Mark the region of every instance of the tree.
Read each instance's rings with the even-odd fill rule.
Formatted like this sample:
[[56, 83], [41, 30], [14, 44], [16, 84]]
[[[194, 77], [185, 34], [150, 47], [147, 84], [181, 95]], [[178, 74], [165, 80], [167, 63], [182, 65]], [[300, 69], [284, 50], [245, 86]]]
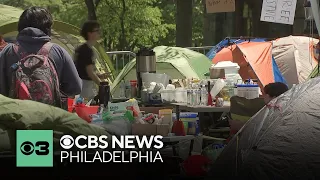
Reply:
[[188, 47], [192, 46], [192, 14], [193, 4], [193, 0], [177, 0], [177, 6], [176, 25], [176, 45], [182, 47]]

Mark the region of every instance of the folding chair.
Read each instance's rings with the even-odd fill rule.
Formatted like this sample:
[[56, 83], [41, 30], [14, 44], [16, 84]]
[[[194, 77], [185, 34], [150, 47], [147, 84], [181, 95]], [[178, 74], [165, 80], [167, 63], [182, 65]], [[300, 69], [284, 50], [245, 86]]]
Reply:
[[232, 136], [237, 133], [248, 120], [265, 106], [265, 104], [263, 98], [247, 99], [243, 97], [235, 96], [230, 99], [230, 111], [231, 117], [229, 117], [230, 131], [230, 136]]

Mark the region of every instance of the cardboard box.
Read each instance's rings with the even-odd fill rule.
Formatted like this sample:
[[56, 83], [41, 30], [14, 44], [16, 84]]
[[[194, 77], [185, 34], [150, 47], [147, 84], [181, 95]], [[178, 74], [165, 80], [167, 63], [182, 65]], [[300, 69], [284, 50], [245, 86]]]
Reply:
[[159, 125], [147, 124], [132, 124], [132, 134], [135, 135], [146, 135], [148, 136], [152, 135], [156, 135], [167, 136], [169, 132], [169, 125], [163, 124]]

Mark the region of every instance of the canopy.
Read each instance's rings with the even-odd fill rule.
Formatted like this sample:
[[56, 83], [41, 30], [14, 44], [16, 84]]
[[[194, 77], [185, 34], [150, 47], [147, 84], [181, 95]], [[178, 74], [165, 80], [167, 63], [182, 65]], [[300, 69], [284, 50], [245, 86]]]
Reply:
[[218, 176], [222, 179], [231, 179], [238, 171], [238, 178], [247, 179], [318, 179], [320, 176], [320, 168], [319, 164], [320, 154], [320, 147], [319, 143], [320, 131], [320, 99], [318, 98], [320, 93], [320, 78], [315, 78], [295, 86], [288, 91], [272, 101], [248, 121], [223, 150], [211, 169], [212, 176]]
[[318, 63], [313, 54], [314, 52], [314, 47], [318, 42], [319, 40], [310, 37], [300, 36], [289, 36], [281, 38], [273, 41], [273, 46], [272, 53], [279, 68], [282, 74], [288, 83], [289, 87], [293, 84], [298, 84], [303, 82], [307, 80], [312, 71], [317, 65]]
[[271, 53], [272, 47], [272, 42], [244, 42], [239, 44], [226, 47], [216, 54], [212, 61], [215, 64], [221, 61], [232, 61], [238, 63], [240, 67], [239, 73], [243, 79], [258, 79], [259, 81], [260, 88], [262, 88], [266, 85], [270, 83], [277, 82], [281, 82], [286, 83], [285, 80], [279, 70], [277, 65], [274, 60]]
[[[80, 29], [72, 25], [59, 21], [54, 21], [52, 33], [52, 42], [56, 43], [60, 45], [67, 50], [70, 54], [74, 55], [74, 49], [82, 43], [84, 42], [83, 38], [79, 35]], [[23, 11], [20, 9], [0, 4], [0, 34], [2, 34], [6, 40], [14, 41], [17, 34], [17, 26], [18, 20]], [[115, 71], [111, 61], [110, 60], [103, 47], [99, 44], [95, 45], [95, 49], [97, 60], [97, 66], [98, 70], [102, 69], [102, 72], [106, 70], [114, 74]], [[110, 77], [110, 81], [113, 81], [114, 77]]]
[[[157, 60], [156, 67], [156, 73], [164, 73], [168, 75], [173, 79], [177, 79], [194, 78], [203, 79], [205, 78], [204, 74], [208, 72], [211, 65], [212, 64], [206, 56], [202, 54], [185, 48], [173, 47], [162, 46], [158, 46], [153, 49], [155, 51]], [[116, 94], [118, 87], [119, 83], [123, 80], [127, 81], [136, 79], [136, 69], [135, 67], [136, 63], [136, 59], [134, 59], [128, 63], [119, 74], [113, 83], [111, 87], [111, 92]]]

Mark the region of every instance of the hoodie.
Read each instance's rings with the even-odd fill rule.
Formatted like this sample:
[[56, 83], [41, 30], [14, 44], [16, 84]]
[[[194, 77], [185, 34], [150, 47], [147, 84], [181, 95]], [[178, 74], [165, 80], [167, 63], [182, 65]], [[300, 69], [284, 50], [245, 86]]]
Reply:
[[[54, 43], [49, 53], [49, 58], [54, 61], [60, 84], [60, 91], [69, 96], [80, 94], [82, 86], [82, 83], [72, 59], [68, 52], [64, 48]], [[11, 88], [12, 74], [10, 68], [12, 65], [20, 60], [13, 48], [13, 44], [8, 44], [2, 51], [0, 55], [0, 94], [5, 96], [9, 96], [10, 86]], [[28, 53], [35, 53], [39, 51], [45, 43], [50, 42], [51, 38], [42, 31], [36, 28], [28, 27], [19, 32], [17, 38], [17, 42], [22, 49]]]

